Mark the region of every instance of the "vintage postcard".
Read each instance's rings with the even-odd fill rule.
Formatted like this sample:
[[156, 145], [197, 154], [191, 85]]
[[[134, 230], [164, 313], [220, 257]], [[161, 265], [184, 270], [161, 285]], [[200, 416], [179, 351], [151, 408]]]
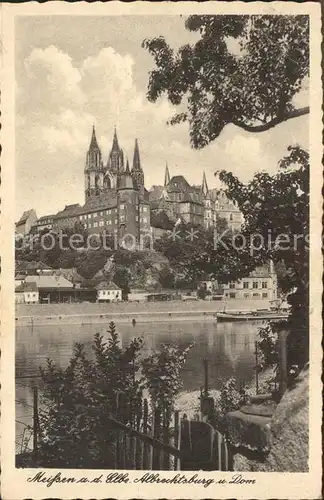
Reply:
[[1, 262], [1, 400], [1, 495], [4, 500], [56, 498], [141, 499], [175, 498], [302, 499], [321, 497], [321, 468], [322, 257], [321, 253], [322, 165], [321, 5], [314, 2], [155, 2], [54, 3], [1, 4], [1, 111]]

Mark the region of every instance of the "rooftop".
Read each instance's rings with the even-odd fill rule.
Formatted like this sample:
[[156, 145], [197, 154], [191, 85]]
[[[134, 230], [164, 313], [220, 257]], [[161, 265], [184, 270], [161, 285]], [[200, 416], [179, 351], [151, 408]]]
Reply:
[[31, 275], [26, 277], [26, 282], [36, 282], [38, 289], [45, 288], [53, 288], [57, 289], [66, 288], [73, 289], [73, 284], [68, 280], [62, 276], [44, 275], [34, 276], [36, 275]]
[[121, 290], [116, 284], [112, 282], [102, 281], [96, 287], [97, 290]]
[[26, 282], [22, 283], [16, 287], [15, 292], [36, 292], [38, 291], [37, 284], [34, 282]]
[[25, 223], [30, 216], [34, 213], [35, 213], [34, 209], [29, 209], [31, 210], [24, 211], [21, 217], [17, 223], [15, 224], [17, 225]]

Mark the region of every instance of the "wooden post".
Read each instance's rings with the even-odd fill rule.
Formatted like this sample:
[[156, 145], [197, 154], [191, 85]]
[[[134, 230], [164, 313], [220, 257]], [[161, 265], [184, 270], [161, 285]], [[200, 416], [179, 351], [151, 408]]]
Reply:
[[[115, 465], [116, 469], [117, 469], [121, 468], [122, 462], [122, 433], [121, 431], [117, 429], [116, 432], [116, 439], [115, 444], [116, 448], [115, 453]], [[121, 416], [120, 397], [120, 393], [116, 393], [116, 416], [117, 420], [120, 420]]]
[[[147, 471], [150, 467], [150, 448], [148, 444], [144, 442], [143, 449], [143, 469]], [[147, 399], [144, 399], [143, 416], [143, 433], [147, 435], [148, 429], [148, 403]]]
[[[161, 418], [160, 410], [159, 409], [155, 409], [154, 414], [154, 436], [157, 440], [158, 439], [160, 438]], [[155, 470], [160, 470], [160, 456], [161, 452], [160, 448], [154, 448], [153, 446], [153, 452], [152, 469]]]
[[37, 457], [38, 443], [38, 391], [37, 387], [34, 387], [33, 390], [33, 447], [34, 459], [35, 461]]
[[206, 357], [204, 360], [204, 395], [207, 396], [208, 396], [208, 360]]
[[259, 381], [258, 364], [258, 345], [256, 340], [255, 342], [255, 371], [256, 389], [256, 395], [258, 395], [259, 391]]
[[[179, 449], [180, 448], [179, 443], [179, 439], [180, 435], [179, 430], [179, 411], [175, 411], [174, 420], [174, 447]], [[174, 470], [178, 470], [179, 463], [179, 459], [176, 457], [174, 457]]]
[[288, 376], [287, 367], [287, 345], [286, 341], [287, 335], [287, 330], [283, 330], [278, 333], [279, 353], [279, 391], [280, 397], [283, 395], [287, 388], [287, 380]]
[[[143, 468], [142, 455], [142, 443], [140, 439], [136, 438], [135, 447], [135, 469], [138, 470], [142, 470]], [[140, 428], [141, 414], [139, 409], [136, 416], [136, 430], [140, 432]]]
[[[170, 444], [169, 439], [169, 428], [170, 422], [169, 413], [165, 410], [164, 409], [163, 422], [163, 442], [166, 444]], [[168, 452], [164, 452], [163, 455], [163, 470], [170, 470], [170, 456]]]

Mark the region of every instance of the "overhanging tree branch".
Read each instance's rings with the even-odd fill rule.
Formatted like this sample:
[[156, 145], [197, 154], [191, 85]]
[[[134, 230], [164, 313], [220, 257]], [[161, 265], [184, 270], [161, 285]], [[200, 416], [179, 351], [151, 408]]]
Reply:
[[267, 123], [260, 125], [248, 125], [243, 122], [239, 121], [233, 121], [232, 123], [246, 131], [251, 132], [263, 132], [269, 130], [275, 126], [288, 120], [304, 115], [309, 114], [310, 109], [308, 106], [299, 109], [293, 110], [283, 117], [278, 117], [274, 119]]

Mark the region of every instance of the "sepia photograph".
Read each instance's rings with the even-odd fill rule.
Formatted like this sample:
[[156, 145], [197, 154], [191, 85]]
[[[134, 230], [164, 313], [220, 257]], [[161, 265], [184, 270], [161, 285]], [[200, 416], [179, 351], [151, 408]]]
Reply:
[[[311, 341], [319, 350], [321, 333], [320, 310], [312, 296], [319, 284], [322, 262], [311, 265], [312, 248], [320, 251], [321, 187], [314, 195], [319, 212], [314, 212], [311, 170], [320, 179], [321, 165], [312, 154], [311, 109], [311, 43], [310, 14], [301, 12], [285, 14], [284, 10], [213, 12], [136, 13], [134, 8], [123, 14], [60, 14], [14, 15], [14, 156], [10, 169], [14, 170], [14, 198], [12, 208], [14, 223], [14, 361], [14, 470], [28, 469], [28, 486], [69, 482], [70, 473], [87, 470], [98, 483], [135, 483], [136, 489], [151, 483], [201, 488], [198, 494], [216, 498], [208, 487], [223, 480], [244, 490], [254, 484], [259, 473], [310, 473], [311, 464], [309, 388], [312, 369]], [[310, 314], [318, 324], [310, 328]], [[132, 482], [130, 472], [138, 471]]]

